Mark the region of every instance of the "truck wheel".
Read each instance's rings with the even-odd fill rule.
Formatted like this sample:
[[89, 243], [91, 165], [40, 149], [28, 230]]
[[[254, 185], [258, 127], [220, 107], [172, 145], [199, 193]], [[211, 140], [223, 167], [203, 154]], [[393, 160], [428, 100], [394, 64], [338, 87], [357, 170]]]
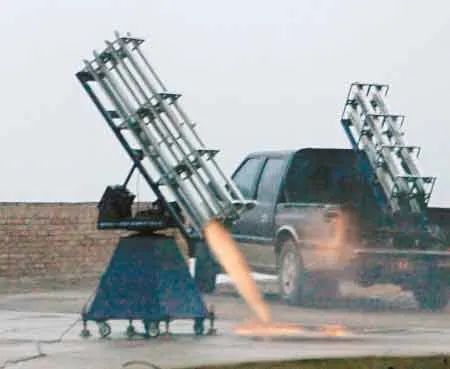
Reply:
[[432, 281], [422, 286], [417, 286], [414, 290], [414, 295], [421, 309], [436, 311], [444, 309], [448, 305], [450, 292], [448, 286], [444, 283], [440, 281]]
[[217, 268], [214, 260], [206, 244], [199, 242], [196, 247], [195, 277], [195, 280], [200, 291], [204, 293], [210, 293], [214, 292], [216, 286], [216, 282]]
[[216, 285], [216, 273], [214, 269], [207, 266], [208, 265], [204, 265], [199, 267], [196, 266], [195, 276], [195, 280], [200, 291], [204, 293], [210, 293], [214, 292]]
[[302, 260], [296, 244], [291, 238], [283, 242], [278, 260], [278, 273], [279, 291], [281, 299], [289, 304], [298, 305], [302, 303], [304, 292], [304, 286], [305, 274]]

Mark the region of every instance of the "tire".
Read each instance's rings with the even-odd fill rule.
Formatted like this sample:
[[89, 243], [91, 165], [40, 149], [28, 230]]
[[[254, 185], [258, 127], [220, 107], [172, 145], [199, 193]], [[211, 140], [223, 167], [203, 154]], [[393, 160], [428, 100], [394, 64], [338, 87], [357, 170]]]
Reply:
[[369, 287], [375, 284], [379, 280], [382, 275], [382, 267], [378, 265], [376, 266], [372, 266], [363, 264], [358, 267], [356, 279], [357, 284], [365, 288]]
[[99, 334], [101, 338], [105, 338], [109, 336], [111, 333], [111, 329], [110, 325], [106, 322], [97, 322]]
[[155, 338], [159, 336], [160, 334], [160, 322], [158, 321], [144, 321], [145, 335], [146, 337], [151, 338]]
[[216, 273], [210, 268], [196, 268], [195, 278], [197, 285], [199, 289], [202, 293], [212, 293], [215, 291], [216, 285]]
[[448, 305], [450, 292], [448, 286], [443, 282], [438, 280], [436, 281], [431, 281], [422, 286], [417, 286], [413, 291], [415, 298], [419, 305], [421, 309], [435, 311], [442, 310]]
[[211, 293], [215, 291], [216, 285], [217, 268], [215, 262], [205, 244], [197, 244], [197, 252], [195, 266], [195, 279], [197, 286], [202, 293]]
[[278, 259], [278, 281], [280, 298], [289, 304], [294, 305], [299, 305], [304, 301], [305, 279], [305, 271], [300, 253], [296, 244], [292, 239], [288, 239], [283, 242]]

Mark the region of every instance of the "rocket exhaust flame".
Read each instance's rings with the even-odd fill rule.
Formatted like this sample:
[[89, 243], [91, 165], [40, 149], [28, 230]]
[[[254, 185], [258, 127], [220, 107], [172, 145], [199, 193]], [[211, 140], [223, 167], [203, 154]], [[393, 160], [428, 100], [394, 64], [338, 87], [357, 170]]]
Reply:
[[251, 322], [238, 325], [234, 328], [234, 332], [239, 335], [249, 337], [276, 338], [278, 337], [283, 338], [305, 338], [307, 337], [312, 339], [323, 338], [336, 338], [351, 337], [352, 335], [350, 331], [345, 327], [341, 325], [324, 325], [317, 327], [310, 327], [306, 328], [298, 324], [292, 323], [283, 323], [275, 322], [271, 323]]
[[254, 336], [263, 337], [274, 337], [278, 336], [289, 337], [297, 336], [305, 332], [304, 328], [301, 325], [290, 323], [268, 322], [270, 323], [253, 322], [238, 325], [234, 328], [234, 332], [239, 335], [243, 336], [256, 337]]
[[204, 234], [209, 246], [218, 260], [235, 284], [237, 290], [257, 316], [258, 321], [241, 325], [235, 328], [235, 333], [245, 336], [258, 336], [262, 337], [279, 336], [290, 336], [297, 335], [303, 331], [302, 327], [294, 324], [272, 322], [271, 317], [271, 313], [269, 307], [263, 299], [259, 290], [254, 280], [251, 275], [251, 271], [244, 257], [235, 242], [222, 224], [217, 221], [212, 221], [204, 227]]
[[347, 336], [349, 332], [347, 331], [346, 327], [343, 326], [338, 324], [334, 324], [332, 325], [325, 325], [320, 328], [321, 332], [328, 336], [335, 337], [342, 337]]
[[261, 322], [267, 323], [271, 321], [271, 313], [269, 308], [263, 299], [259, 291], [255, 282], [250, 273], [250, 269], [244, 257], [229, 233], [220, 222], [214, 220], [208, 223], [204, 228], [204, 234], [208, 244], [214, 254], [234, 283], [239, 293], [254, 312]]
[[[235, 326], [234, 332], [239, 335], [253, 337], [292, 337], [302, 335], [305, 331], [304, 327], [298, 324], [278, 322], [273, 322], [271, 318], [271, 312], [269, 307], [263, 299], [254, 279], [252, 278], [250, 268], [244, 257], [230, 234], [219, 221], [213, 220], [206, 225], [203, 230], [208, 245], [222, 266], [234, 283], [238, 291], [243, 298], [256, 315], [259, 320]], [[347, 332], [344, 326], [337, 325], [324, 325], [319, 328], [320, 334], [325, 336], [338, 337], [345, 336]]]

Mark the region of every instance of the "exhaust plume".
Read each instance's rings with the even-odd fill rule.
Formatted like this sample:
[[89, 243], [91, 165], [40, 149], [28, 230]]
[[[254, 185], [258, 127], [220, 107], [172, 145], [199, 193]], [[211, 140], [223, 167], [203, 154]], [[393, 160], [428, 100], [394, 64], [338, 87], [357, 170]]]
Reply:
[[255, 282], [250, 273], [250, 269], [244, 257], [229, 233], [220, 222], [213, 220], [204, 227], [204, 234], [208, 244], [214, 254], [234, 283], [239, 293], [254, 312], [261, 322], [267, 323], [271, 321], [271, 313], [269, 308], [263, 299], [259, 291]]
[[[305, 328], [301, 325], [293, 323], [281, 322], [273, 322], [269, 307], [263, 299], [254, 279], [252, 278], [249, 266], [231, 235], [219, 221], [213, 220], [206, 225], [203, 230], [208, 245], [217, 259], [234, 283], [239, 293], [256, 315], [259, 320], [238, 325], [234, 328], [234, 332], [242, 336], [275, 337], [292, 337], [301, 335], [305, 333]], [[344, 326], [338, 325], [324, 325], [319, 328], [321, 335], [336, 337], [346, 336], [347, 332]]]
[[241, 324], [234, 328], [234, 332], [239, 335], [243, 336], [254, 337], [294, 337], [305, 333], [304, 327], [298, 324], [276, 322], [270, 323], [252, 322]]

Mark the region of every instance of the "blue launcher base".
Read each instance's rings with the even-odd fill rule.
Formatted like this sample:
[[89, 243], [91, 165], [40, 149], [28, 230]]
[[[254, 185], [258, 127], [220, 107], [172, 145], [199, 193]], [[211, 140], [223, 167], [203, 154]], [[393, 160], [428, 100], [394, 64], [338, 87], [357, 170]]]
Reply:
[[95, 296], [82, 313], [82, 318], [84, 322], [88, 321], [105, 322], [112, 319], [137, 320], [158, 322], [176, 319], [187, 319], [202, 320], [208, 316], [208, 311], [204, 303], [194, 280], [189, 273], [188, 267], [173, 238], [156, 235], [138, 235], [130, 237], [121, 238], [108, 265], [99, 282]]

